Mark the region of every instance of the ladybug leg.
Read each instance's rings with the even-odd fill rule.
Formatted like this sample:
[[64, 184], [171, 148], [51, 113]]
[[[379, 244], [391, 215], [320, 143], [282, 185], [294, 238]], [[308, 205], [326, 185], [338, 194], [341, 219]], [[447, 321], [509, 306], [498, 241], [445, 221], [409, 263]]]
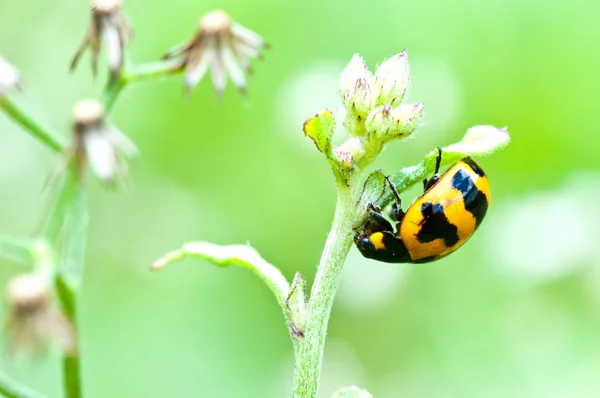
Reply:
[[396, 188], [389, 178], [389, 176], [386, 176], [386, 180], [395, 198], [396, 202], [392, 205], [391, 216], [393, 219], [397, 221], [397, 230], [399, 230], [400, 225], [406, 213], [402, 209], [402, 202]]
[[383, 217], [378, 208], [370, 204], [369, 208], [370, 212], [367, 221], [363, 225], [363, 232], [369, 235], [375, 232], [383, 232], [387, 231], [392, 232], [393, 228], [389, 221]]
[[434, 174], [431, 179], [427, 180], [426, 178], [424, 181], [424, 191], [426, 191], [434, 185], [441, 177], [439, 173], [440, 165], [441, 167], [442, 154], [442, 150], [439, 146], [437, 149], [438, 150], [438, 154], [436, 160], [436, 164]]
[[434, 174], [439, 174], [440, 164], [441, 166], [442, 154], [442, 150], [439, 146], [437, 149], [438, 150], [438, 154], [436, 160], [436, 165]]

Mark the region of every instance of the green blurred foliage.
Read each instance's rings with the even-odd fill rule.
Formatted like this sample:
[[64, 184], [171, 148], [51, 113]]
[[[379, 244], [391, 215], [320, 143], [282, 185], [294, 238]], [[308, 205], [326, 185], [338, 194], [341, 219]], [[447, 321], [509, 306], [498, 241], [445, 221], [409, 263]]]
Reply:
[[[425, 124], [413, 141], [392, 144], [376, 165], [392, 172], [418, 161], [434, 147], [456, 142], [475, 123], [508, 126], [514, 140], [506, 150], [481, 162], [492, 182], [493, 199], [487, 220], [466, 247], [439, 263], [406, 267], [363, 260], [353, 248], [329, 327], [322, 392], [325, 397], [344, 385], [357, 385], [380, 397], [590, 397], [600, 392], [597, 374], [600, 364], [600, 265], [598, 243], [600, 176], [597, 95], [600, 90], [599, 4], [592, 1], [341, 1], [127, 1], [125, 7], [136, 32], [128, 54], [133, 61], [153, 60], [193, 34], [199, 16], [217, 7], [226, 10], [235, 20], [265, 37], [272, 46], [250, 80], [246, 101], [230, 85], [221, 101], [216, 100], [207, 78], [185, 99], [181, 79], [174, 78], [127, 87], [111, 120], [137, 143], [143, 156], [131, 162], [134, 189], [128, 193], [109, 193], [90, 180], [91, 222], [80, 317], [85, 397], [279, 397], [289, 395], [292, 369], [292, 348], [280, 311], [267, 288], [250, 273], [236, 268], [219, 269], [205, 262], [187, 260], [157, 274], [147, 271], [150, 261], [188, 240], [206, 240], [224, 244], [249, 242], [291, 280], [297, 270], [312, 280], [333, 214], [335, 193], [329, 166], [302, 132], [302, 122], [323, 108], [338, 109], [337, 78], [353, 53], [360, 53], [371, 67], [406, 47], [411, 62], [412, 86], [409, 101], [425, 103]], [[68, 135], [70, 109], [78, 98], [100, 95], [103, 79], [92, 82], [87, 55], [72, 76], [67, 66], [88, 24], [88, 2], [0, 0], [0, 53], [22, 71], [25, 89], [17, 98], [42, 119]], [[0, 114], [0, 234], [31, 236], [46, 210], [50, 196], [40, 188], [56, 161], [56, 157]], [[60, 396], [58, 356], [52, 351], [41, 360], [4, 358], [2, 367], [54, 398]], [[1, 262], [0, 275], [3, 282], [23, 268], [16, 264]]]

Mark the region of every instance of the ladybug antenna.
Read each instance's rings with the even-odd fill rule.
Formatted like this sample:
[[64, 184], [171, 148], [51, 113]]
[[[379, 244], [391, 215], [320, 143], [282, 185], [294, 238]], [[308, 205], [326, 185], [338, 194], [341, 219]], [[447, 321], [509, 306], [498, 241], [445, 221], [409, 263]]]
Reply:
[[436, 159], [435, 174], [438, 174], [440, 168], [442, 156], [442, 149], [439, 147], [437, 147], [438, 154]]

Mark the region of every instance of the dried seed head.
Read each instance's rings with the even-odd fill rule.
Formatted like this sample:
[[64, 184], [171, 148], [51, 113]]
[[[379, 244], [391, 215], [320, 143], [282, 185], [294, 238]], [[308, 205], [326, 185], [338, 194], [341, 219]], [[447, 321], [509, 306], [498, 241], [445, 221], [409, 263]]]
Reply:
[[121, 10], [122, 4], [122, 0], [92, 0], [92, 12], [91, 24], [86, 33], [71, 63], [71, 70], [75, 69], [84, 51], [89, 47], [91, 52], [92, 60], [92, 71], [95, 77], [97, 73], [99, 56], [102, 46], [105, 46], [110, 72], [110, 79], [113, 81], [118, 78], [123, 62], [123, 55], [125, 46], [131, 35], [131, 27], [128, 20]]
[[7, 297], [11, 312], [11, 315], [6, 322], [5, 329], [9, 334], [9, 349], [13, 350], [21, 348], [38, 351], [51, 340], [56, 340], [61, 346], [65, 352], [74, 352], [76, 343], [73, 327], [60, 312], [51, 307], [51, 295], [48, 283], [44, 278], [36, 274], [22, 274], [14, 277], [9, 283], [7, 291]]
[[74, 141], [70, 152], [75, 157], [80, 177], [84, 175], [86, 164], [89, 163], [93, 171], [102, 182], [113, 183], [118, 179], [126, 180], [128, 172], [126, 163], [122, 156], [137, 156], [137, 149], [134, 143], [117, 129], [105, 123], [104, 119], [105, 113], [104, 106], [97, 101], [92, 99], [80, 100], [73, 108], [74, 130], [75, 134]]
[[92, 0], [91, 5], [92, 3], [92, 8], [95, 12], [105, 14], [111, 14], [116, 12], [120, 10], [122, 6], [122, 0]]
[[212, 82], [217, 95], [221, 95], [226, 85], [228, 76], [241, 92], [245, 92], [246, 82], [245, 73], [251, 73], [250, 59], [255, 58], [262, 58], [261, 50], [267, 47], [266, 42], [257, 34], [232, 21], [228, 14], [222, 11], [214, 11], [205, 15], [200, 22], [195, 36], [188, 42], [173, 49], [163, 57], [173, 60], [173, 70], [184, 69], [186, 90], [190, 90], [202, 79], [209, 69], [211, 70]]
[[231, 30], [231, 19], [228, 14], [221, 10], [218, 10], [207, 13], [201, 20], [199, 24], [199, 31], [200, 31], [208, 35], [212, 35], [230, 32]]
[[10, 281], [7, 292], [8, 300], [15, 316], [34, 314], [40, 311], [45, 311], [49, 303], [49, 288], [47, 282], [40, 277], [34, 274], [22, 274], [16, 276]]
[[89, 125], [99, 124], [103, 120], [105, 112], [104, 106], [101, 103], [94, 99], [83, 99], [76, 103], [73, 109], [72, 116], [76, 125], [90, 126]]

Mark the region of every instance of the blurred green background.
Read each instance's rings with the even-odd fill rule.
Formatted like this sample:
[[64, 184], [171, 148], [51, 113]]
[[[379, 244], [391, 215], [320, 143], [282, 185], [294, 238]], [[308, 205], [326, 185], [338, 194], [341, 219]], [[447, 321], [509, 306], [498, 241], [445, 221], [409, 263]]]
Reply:
[[[438, 263], [413, 266], [383, 264], [364, 259], [352, 248], [329, 326], [321, 393], [324, 398], [343, 385], [357, 384], [379, 397], [600, 397], [600, 205], [599, 125], [600, 3], [589, 1], [327, 1], [307, 0], [300, 2], [251, 1], [125, 0], [125, 9], [136, 31], [129, 53], [134, 61], [150, 61], [193, 34], [198, 19], [209, 10], [223, 8], [239, 23], [260, 33], [272, 46], [250, 79], [247, 102], [229, 85], [222, 100], [217, 102], [207, 78], [185, 99], [180, 78], [137, 84], [125, 90], [111, 120], [136, 142], [142, 155], [130, 163], [135, 188], [129, 193], [108, 192], [90, 180], [91, 219], [80, 317], [85, 397], [289, 397], [293, 362], [291, 345], [279, 308], [266, 287], [249, 272], [235, 268], [219, 269], [205, 262], [187, 260], [157, 274], [147, 271], [150, 261], [190, 240], [206, 240], [223, 244], [248, 242], [290, 279], [299, 270], [311, 281], [333, 216], [335, 192], [328, 165], [301, 132], [302, 121], [323, 108], [338, 109], [337, 79], [354, 52], [362, 54], [370, 68], [406, 47], [412, 70], [411, 102], [425, 102], [425, 123], [414, 140], [391, 145], [376, 166], [391, 172], [420, 160], [427, 151], [459, 140], [470, 125], [508, 126], [514, 140], [506, 150], [480, 161], [490, 178], [494, 198], [485, 223], [464, 248]], [[16, 98], [42, 119], [68, 136], [71, 107], [80, 97], [99, 97], [104, 79], [92, 83], [87, 54], [77, 71], [69, 76], [68, 64], [89, 23], [88, 1], [0, 0], [0, 54], [21, 70], [25, 88]], [[37, 230], [50, 198], [40, 190], [57, 157], [0, 114], [0, 235], [30, 236]], [[55, 349], [42, 359], [3, 358], [2, 369], [53, 397], [60, 397], [60, 366]], [[0, 278], [3, 285], [23, 267], [1, 261]], [[405, 194], [410, 202], [418, 189]]]

